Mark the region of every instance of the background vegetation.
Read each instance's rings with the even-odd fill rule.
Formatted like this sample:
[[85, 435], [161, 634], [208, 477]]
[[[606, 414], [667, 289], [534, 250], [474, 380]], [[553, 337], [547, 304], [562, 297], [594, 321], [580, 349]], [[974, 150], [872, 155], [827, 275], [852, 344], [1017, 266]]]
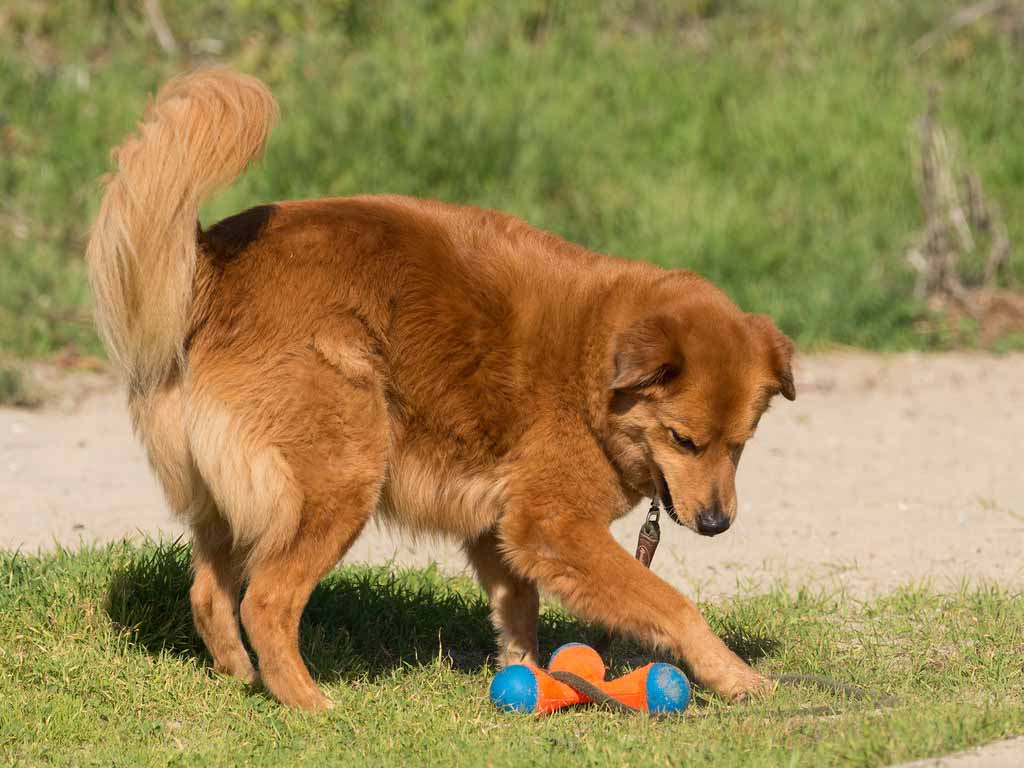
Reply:
[[7, 0], [0, 9], [0, 348], [19, 355], [42, 355], [67, 346], [95, 350], [81, 256], [87, 227], [98, 200], [96, 178], [108, 168], [108, 150], [134, 125], [150, 93], [169, 75], [206, 60], [227, 61], [270, 82], [284, 113], [264, 162], [204, 213], [204, 222], [266, 199], [394, 191], [504, 209], [595, 249], [700, 271], [725, 287], [745, 308], [772, 313], [803, 345], [846, 344], [883, 348], [944, 344], [912, 294], [904, 253], [923, 222], [914, 180], [914, 126], [932, 86], [939, 88], [939, 117], [961, 137], [966, 157], [1004, 212], [1012, 241], [1024, 242], [1024, 80], [1024, 35], [1019, 15], [996, 14], [937, 38], [923, 53], [917, 41], [943, 24], [960, 4], [943, 0], [676, 0], [510, 0], [496, 4], [457, 0], [334, 0], [312, 3], [253, 0], [164, 2], [164, 14], [177, 51], [160, 46], [142, 4], [119, 0]]

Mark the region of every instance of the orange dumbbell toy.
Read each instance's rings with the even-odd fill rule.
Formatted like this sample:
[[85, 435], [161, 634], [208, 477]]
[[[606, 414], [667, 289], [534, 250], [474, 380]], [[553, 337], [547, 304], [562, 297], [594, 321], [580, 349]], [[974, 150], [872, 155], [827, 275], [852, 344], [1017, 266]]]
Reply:
[[611, 681], [604, 681], [606, 669], [601, 657], [593, 648], [579, 643], [570, 643], [559, 648], [550, 657], [548, 671], [529, 665], [513, 665], [496, 674], [490, 689], [491, 700], [500, 708], [510, 711], [544, 714], [577, 704], [594, 703], [615, 704], [618, 708], [655, 713], [682, 712], [690, 701], [690, 686], [683, 672], [670, 664], [652, 663]]

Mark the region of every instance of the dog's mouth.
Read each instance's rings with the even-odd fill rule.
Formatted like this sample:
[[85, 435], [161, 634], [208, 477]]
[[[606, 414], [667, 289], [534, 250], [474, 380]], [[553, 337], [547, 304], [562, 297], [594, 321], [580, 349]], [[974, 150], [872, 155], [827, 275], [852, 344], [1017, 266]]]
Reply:
[[678, 525], [684, 525], [678, 516], [675, 507], [666, 478], [657, 463], [652, 462], [652, 472], [655, 489], [663, 507], [671, 519]]

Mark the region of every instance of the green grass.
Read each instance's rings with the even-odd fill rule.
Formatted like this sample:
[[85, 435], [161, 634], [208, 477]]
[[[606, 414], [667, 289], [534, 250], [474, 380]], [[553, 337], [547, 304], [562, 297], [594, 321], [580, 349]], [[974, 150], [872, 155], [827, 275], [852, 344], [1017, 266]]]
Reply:
[[[997, 14], [957, 32], [918, 58], [911, 53], [914, 42], [960, 7], [951, 0], [885, 1], [805, 0], [512, 0], [500, 4], [454, 0], [341, 0], [302, 4], [265, 0], [163, 3], [181, 51], [173, 56], [161, 52], [138, 3], [9, 0], [0, 13], [0, 346], [21, 355], [41, 355], [67, 345], [96, 350], [81, 256], [88, 224], [98, 202], [95, 178], [108, 168], [107, 151], [134, 125], [150, 92], [169, 75], [213, 57], [266, 78], [282, 103], [283, 115], [264, 162], [203, 214], [205, 221], [269, 199], [371, 192], [409, 193], [506, 209], [594, 249], [700, 271], [726, 288], [746, 309], [771, 312], [802, 345], [850, 344], [884, 348], [949, 344], [917, 323], [925, 309], [912, 300], [903, 252], [923, 222], [913, 179], [913, 127], [932, 85], [940, 87], [941, 119], [963, 138], [965, 155], [1006, 214], [1012, 240], [1024, 243], [1024, 93], [1019, 86], [1024, 50]], [[1014, 268], [1021, 275], [1024, 253], [1018, 247]]]
[[30, 404], [30, 399], [26, 390], [23, 376], [20, 371], [0, 360], [0, 406], [24, 406]]
[[[317, 678], [339, 705], [331, 712], [313, 716], [282, 709], [262, 693], [216, 675], [192, 629], [187, 600], [188, 550], [180, 545], [120, 545], [37, 556], [0, 553], [0, 763], [16, 765], [494, 765], [713, 765], [717, 766], [872, 765], [951, 751], [1024, 731], [1024, 595], [991, 588], [942, 595], [912, 587], [866, 604], [841, 596], [780, 590], [705, 606], [712, 622], [732, 646], [767, 673], [823, 673], [898, 697], [897, 706], [880, 712], [809, 689], [785, 689], [768, 701], [729, 706], [701, 694], [682, 716], [658, 722], [590, 710], [571, 711], [542, 719], [497, 713], [486, 699], [493, 639], [483, 598], [472, 582], [443, 579], [433, 570], [400, 572], [357, 567], [337, 569], [316, 591], [303, 620], [303, 652]], [[541, 627], [542, 653], [570, 640], [593, 640], [597, 633], [547, 605]], [[616, 668], [645, 655], [620, 641], [610, 654]], [[815, 717], [802, 709], [832, 703], [838, 714]]]

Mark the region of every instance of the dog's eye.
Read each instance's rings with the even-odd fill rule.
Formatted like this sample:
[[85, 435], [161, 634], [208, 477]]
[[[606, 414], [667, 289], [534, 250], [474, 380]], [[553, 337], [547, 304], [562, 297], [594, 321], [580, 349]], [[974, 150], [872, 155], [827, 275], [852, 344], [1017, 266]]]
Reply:
[[696, 444], [689, 438], [681, 435], [675, 430], [670, 428], [669, 430], [671, 438], [676, 445], [681, 448], [690, 452], [695, 453], [698, 451]]

